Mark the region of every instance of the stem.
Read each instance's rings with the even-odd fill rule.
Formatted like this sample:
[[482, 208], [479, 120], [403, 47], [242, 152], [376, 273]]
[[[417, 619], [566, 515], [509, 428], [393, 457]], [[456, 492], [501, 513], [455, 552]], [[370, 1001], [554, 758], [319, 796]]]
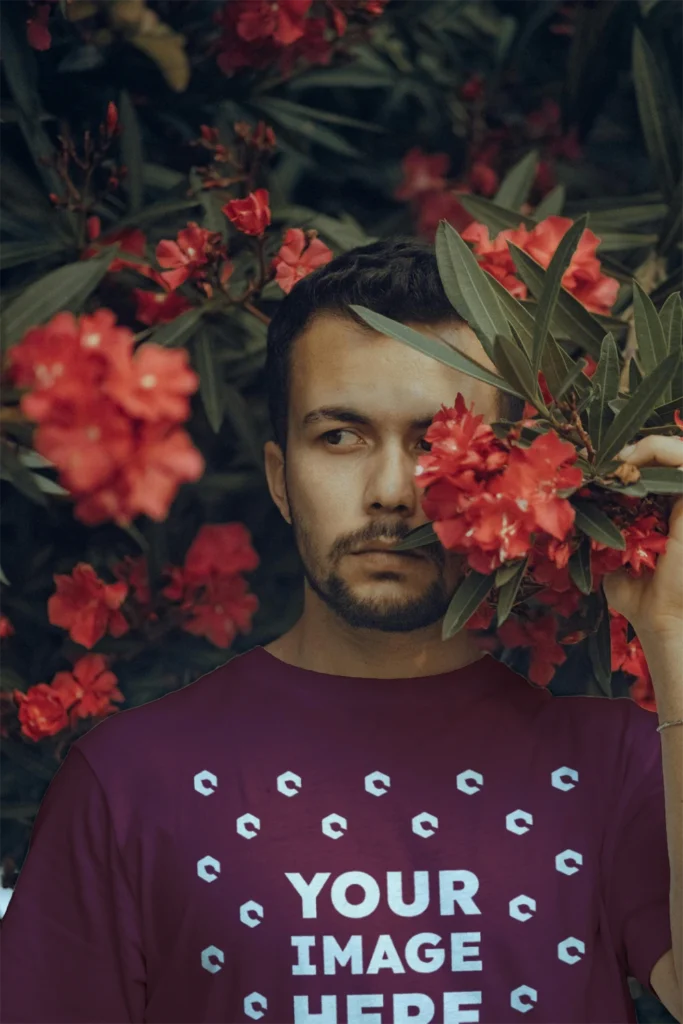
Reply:
[[256, 307], [248, 300], [242, 303], [244, 309], [246, 310], [267, 326], [270, 324], [270, 318]]

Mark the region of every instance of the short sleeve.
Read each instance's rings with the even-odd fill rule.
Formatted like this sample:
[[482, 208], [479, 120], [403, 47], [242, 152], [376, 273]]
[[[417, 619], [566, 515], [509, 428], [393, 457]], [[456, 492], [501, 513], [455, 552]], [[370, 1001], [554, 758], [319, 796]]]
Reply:
[[0, 929], [2, 943], [0, 1003], [0, 1018], [4, 1024], [123, 1024], [145, 1020], [145, 971], [137, 908], [124, 871], [104, 791], [86, 756], [74, 744], [51, 781], [36, 816], [27, 854]]
[[612, 858], [608, 876], [608, 912], [620, 955], [629, 975], [637, 979], [646, 990], [656, 996], [650, 980], [651, 971], [657, 962], [672, 946], [669, 899], [670, 895], [670, 869], [667, 844], [661, 742], [657, 729], [657, 715], [630, 702], [629, 726], [624, 735], [625, 756], [620, 794], [618, 798]]

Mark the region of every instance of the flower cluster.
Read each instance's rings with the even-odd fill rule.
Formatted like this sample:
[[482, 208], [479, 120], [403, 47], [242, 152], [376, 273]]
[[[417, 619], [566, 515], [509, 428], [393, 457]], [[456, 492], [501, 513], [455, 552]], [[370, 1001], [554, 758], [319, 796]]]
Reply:
[[[439, 222], [446, 219], [457, 231], [463, 231], [474, 220], [458, 199], [465, 192], [492, 198], [498, 189], [503, 171], [510, 163], [510, 155], [519, 151], [520, 143], [512, 127], [504, 125], [481, 130], [482, 109], [486, 98], [486, 82], [480, 74], [473, 74], [460, 88], [460, 97], [465, 105], [470, 124], [470, 139], [465, 169], [455, 180], [449, 180], [450, 157], [445, 153], [427, 154], [416, 146], [406, 153], [402, 161], [403, 178], [394, 194], [398, 200], [411, 201], [418, 232], [428, 240], [433, 240]], [[546, 98], [539, 109], [530, 112], [520, 122], [524, 150], [531, 146], [542, 148], [531, 190], [531, 197], [536, 203], [556, 185], [555, 160], [562, 159], [575, 161], [582, 157], [575, 130], [563, 133], [560, 107], [554, 99]], [[531, 207], [525, 204], [522, 211], [530, 213]]]
[[79, 659], [70, 671], [62, 671], [57, 673], [50, 684], [40, 683], [32, 686], [25, 692], [17, 689], [13, 690], [13, 698], [19, 709], [18, 717], [23, 735], [27, 738], [36, 741], [55, 735], [68, 727], [73, 729], [80, 719], [91, 717], [101, 718], [118, 711], [113, 702], [121, 702], [125, 699], [117, 685], [117, 676], [107, 668], [107, 660], [103, 655], [89, 654]]
[[300, 61], [321, 65], [329, 64], [335, 46], [347, 33], [350, 18], [362, 25], [381, 15], [389, 0], [327, 0], [320, 16], [314, 16], [314, 0], [228, 0], [217, 14], [215, 19], [222, 32], [216, 46], [218, 67], [228, 76], [244, 68], [257, 68], [278, 67], [283, 75], [288, 76]]
[[[569, 218], [550, 216], [529, 230], [523, 225], [500, 231], [492, 241], [489, 237], [489, 231], [482, 223], [474, 222], [461, 232], [463, 238], [473, 245], [481, 266], [501, 283], [511, 294], [520, 299], [527, 298], [527, 286], [516, 277], [516, 269], [508, 245], [509, 241], [526, 252], [543, 267], [547, 268], [562, 238], [573, 223]], [[572, 294], [592, 313], [608, 314], [616, 300], [619, 286], [616, 280], [603, 274], [596, 252], [600, 240], [587, 228], [583, 233], [569, 265], [562, 278], [562, 286]]]
[[197, 481], [204, 472], [204, 460], [181, 425], [190, 417], [189, 397], [198, 389], [198, 377], [189, 366], [188, 353], [183, 349], [167, 350], [153, 343], [141, 344], [134, 352], [134, 336], [129, 329], [117, 326], [113, 312], [103, 308], [77, 319], [69, 312], [60, 312], [43, 326], [31, 328], [9, 354], [9, 376], [18, 387], [27, 389], [20, 402], [23, 415], [38, 424], [34, 439], [35, 449], [58, 469], [61, 484], [76, 498], [75, 516], [90, 526], [110, 520], [124, 526], [143, 513], [158, 521], [165, 519], [181, 483]]
[[[577, 454], [574, 444], [561, 440], [553, 429], [536, 437], [526, 448], [518, 444], [519, 428], [513, 428], [503, 440], [467, 406], [460, 393], [453, 408], [441, 407], [424, 437], [432, 449], [417, 460], [416, 481], [425, 492], [421, 504], [444, 548], [464, 556], [470, 569], [485, 574], [527, 560], [519, 596], [519, 614], [511, 615], [496, 632], [505, 647], [533, 647], [528, 677], [539, 685], [547, 685], [565, 657], [563, 645], [576, 642], [575, 628], [559, 623], [578, 612], [584, 596], [570, 573], [570, 560], [583, 540], [575, 525], [575, 511], [570, 496], [591, 497], [580, 468], [575, 465]], [[668, 525], [664, 512], [658, 502], [605, 491], [600, 496], [601, 506], [623, 537], [624, 549], [609, 547], [592, 537], [588, 543], [592, 593], [598, 591], [605, 575], [623, 568], [634, 578], [655, 567], [657, 557], [666, 550]], [[645, 680], [637, 642], [633, 640], [617, 666]], [[468, 629], [485, 630], [491, 625], [496, 605], [487, 599], [467, 622]]]

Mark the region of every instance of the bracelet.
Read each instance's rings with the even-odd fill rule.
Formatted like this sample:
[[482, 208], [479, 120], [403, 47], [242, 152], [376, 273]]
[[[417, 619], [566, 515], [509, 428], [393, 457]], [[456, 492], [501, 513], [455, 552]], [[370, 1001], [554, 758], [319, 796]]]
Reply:
[[659, 732], [663, 729], [669, 726], [674, 725], [683, 724], [683, 719], [673, 721], [665, 722], [657, 727], [657, 732]]

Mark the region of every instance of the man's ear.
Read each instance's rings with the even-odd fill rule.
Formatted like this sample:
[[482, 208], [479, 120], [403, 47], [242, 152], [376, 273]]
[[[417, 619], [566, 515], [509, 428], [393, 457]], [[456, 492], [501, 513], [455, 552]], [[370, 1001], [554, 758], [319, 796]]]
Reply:
[[269, 489], [272, 498], [285, 520], [291, 525], [291, 518], [285, 480], [285, 462], [283, 452], [278, 444], [269, 440], [264, 447], [264, 459], [266, 476]]

